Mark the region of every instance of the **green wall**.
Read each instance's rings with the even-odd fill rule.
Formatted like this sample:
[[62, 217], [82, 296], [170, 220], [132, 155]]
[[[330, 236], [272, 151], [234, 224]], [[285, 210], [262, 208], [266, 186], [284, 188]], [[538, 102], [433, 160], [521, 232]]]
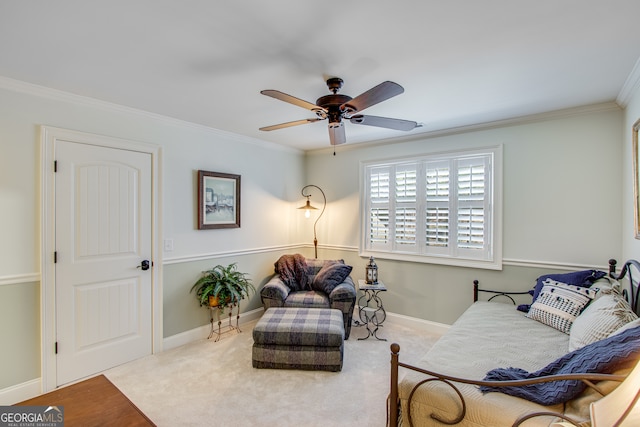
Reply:
[[219, 257], [202, 260], [165, 264], [164, 269], [164, 295], [163, 316], [164, 338], [186, 332], [203, 325], [209, 324], [210, 315], [208, 309], [200, 306], [194, 293], [189, 292], [194, 283], [200, 276], [202, 271], [209, 269], [218, 264], [226, 266], [231, 263], [237, 263], [239, 271], [246, 273], [258, 291], [248, 299], [243, 300], [240, 307], [242, 313], [262, 307], [259, 290], [271, 277], [274, 273], [274, 263], [282, 255], [293, 251], [307, 256], [308, 249], [301, 248], [289, 250], [273, 250], [256, 253]]
[[0, 327], [0, 335], [2, 344], [0, 348], [0, 359], [3, 363], [0, 367], [0, 389], [27, 381], [39, 377], [40, 373], [41, 348], [40, 337], [40, 286], [38, 282], [31, 282], [27, 283], [21, 283], [0, 285]]

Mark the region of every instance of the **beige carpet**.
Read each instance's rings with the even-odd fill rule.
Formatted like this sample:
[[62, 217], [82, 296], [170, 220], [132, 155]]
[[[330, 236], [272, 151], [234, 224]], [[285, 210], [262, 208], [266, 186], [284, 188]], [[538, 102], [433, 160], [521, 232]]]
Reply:
[[349, 340], [345, 342], [343, 370], [338, 373], [290, 370], [253, 369], [251, 361], [252, 331], [255, 321], [241, 325], [242, 333], [225, 334], [220, 341], [203, 340], [135, 361], [104, 373], [134, 404], [159, 426], [195, 426], [224, 425], [237, 427], [248, 426], [382, 426], [386, 423], [386, 400], [389, 390], [390, 343], [395, 342], [401, 344], [400, 361], [414, 364], [438, 338], [437, 334], [396, 324], [388, 319], [378, 333], [379, 337], [389, 339], [386, 343], [372, 338], [360, 341], [356, 338], [367, 336], [364, 327], [354, 327]]

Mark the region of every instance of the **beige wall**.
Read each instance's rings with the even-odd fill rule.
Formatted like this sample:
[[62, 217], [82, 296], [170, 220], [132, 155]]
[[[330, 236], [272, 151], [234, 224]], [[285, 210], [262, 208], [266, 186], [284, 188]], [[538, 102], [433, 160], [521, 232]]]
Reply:
[[[5, 388], [40, 378], [40, 219], [40, 185], [41, 175], [39, 126], [46, 125], [159, 145], [163, 150], [162, 176], [163, 204], [161, 211], [163, 237], [173, 239], [174, 251], [163, 253], [166, 269], [164, 304], [165, 320], [164, 335], [188, 330], [199, 322], [206, 322], [206, 310], [199, 308], [193, 295], [189, 295], [190, 284], [205, 267], [232, 259], [228, 254], [238, 254], [246, 271], [258, 282], [269, 271], [263, 258], [272, 251], [276, 255], [296, 241], [299, 221], [292, 206], [299, 201], [299, 189], [303, 179], [304, 158], [302, 152], [120, 107], [97, 102], [0, 78], [0, 237], [0, 342], [0, 394]], [[196, 230], [196, 172], [200, 169], [238, 174], [242, 177], [242, 208], [241, 229]], [[257, 308], [256, 301], [252, 300], [246, 309]]]
[[[606, 270], [608, 258], [619, 258], [621, 254], [621, 206], [622, 111], [613, 105], [591, 106], [578, 115], [557, 115], [530, 122], [428, 138], [418, 138], [395, 144], [339, 147], [335, 157], [329, 149], [307, 154], [307, 180], [324, 188], [330, 203], [319, 227], [319, 241], [336, 245], [357, 255], [360, 236], [359, 203], [360, 163], [364, 161], [502, 144], [504, 148], [503, 241], [504, 270], [498, 272], [378, 259], [380, 276], [389, 289], [385, 302], [387, 308], [396, 313], [442, 323], [452, 323], [471, 302], [471, 282], [476, 278], [490, 288], [528, 290], [537, 276], [552, 268], [567, 269], [599, 266]], [[361, 276], [367, 259], [355, 256], [355, 270]]]
[[623, 192], [621, 213], [623, 224], [622, 243], [623, 241], [623, 259], [636, 259], [640, 258], [640, 240], [635, 238], [634, 223], [633, 215], [634, 211], [634, 191], [633, 187], [632, 148], [632, 128], [634, 123], [640, 119], [640, 85], [633, 93], [624, 112], [623, 151], [623, 159], [621, 171], [622, 175], [622, 184]]
[[[366, 261], [359, 256], [359, 162], [392, 156], [504, 143], [504, 256], [506, 260], [504, 271], [490, 271], [378, 260], [381, 278], [389, 284], [384, 306], [391, 312], [449, 324], [471, 303], [470, 282], [475, 278], [496, 287], [526, 289], [534, 278], [556, 262], [562, 268], [597, 265], [605, 267], [607, 258], [621, 256], [621, 166], [628, 147], [624, 137], [627, 117], [620, 110], [607, 108], [590, 113], [475, 131], [381, 145], [339, 147], [335, 157], [325, 150], [305, 154], [266, 143], [125, 109], [0, 79], [0, 237], [0, 340], [0, 390], [40, 378], [40, 260], [40, 166], [38, 126], [47, 125], [161, 145], [163, 149], [163, 237], [174, 240], [174, 251], [164, 253], [163, 336], [170, 337], [209, 323], [207, 311], [199, 307], [188, 289], [201, 271], [214, 265], [235, 262], [260, 286], [272, 272], [276, 257], [295, 250], [311, 257], [312, 227], [293, 209], [301, 203], [300, 190], [304, 184], [317, 184], [327, 192], [328, 208], [318, 226], [319, 258], [343, 258], [354, 267], [354, 278], [360, 277]], [[242, 228], [233, 230], [196, 230], [195, 225], [195, 173], [199, 169], [242, 174]], [[259, 298], [254, 297], [243, 306], [243, 312], [260, 307]], [[627, 240], [627, 254], [638, 250], [635, 244]]]

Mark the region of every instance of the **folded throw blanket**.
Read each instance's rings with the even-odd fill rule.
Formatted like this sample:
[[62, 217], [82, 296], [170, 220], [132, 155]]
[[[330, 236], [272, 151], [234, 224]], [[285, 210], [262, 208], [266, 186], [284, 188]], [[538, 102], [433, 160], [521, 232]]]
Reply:
[[[639, 326], [585, 346], [563, 356], [539, 371], [531, 373], [519, 368], [500, 368], [489, 371], [483, 380], [487, 381], [522, 380], [536, 378], [550, 375], [576, 373], [612, 373], [626, 362], [640, 359], [640, 326]], [[587, 386], [580, 380], [563, 380], [520, 386], [490, 387], [481, 385], [480, 389], [483, 393], [492, 392], [500, 392], [519, 397], [544, 405], [552, 405], [565, 402], [578, 396]]]
[[307, 283], [307, 268], [306, 259], [300, 254], [296, 254], [292, 255], [283, 255], [274, 263], [276, 273], [279, 274], [285, 285], [289, 287], [293, 291], [304, 290], [308, 288]]

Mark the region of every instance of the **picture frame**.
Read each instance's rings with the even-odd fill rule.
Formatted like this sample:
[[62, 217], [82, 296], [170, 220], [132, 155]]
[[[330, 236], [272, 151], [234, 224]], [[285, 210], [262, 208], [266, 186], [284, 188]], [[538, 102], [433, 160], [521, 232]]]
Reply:
[[241, 196], [241, 175], [198, 170], [198, 195], [197, 200], [198, 222], [198, 229], [213, 229], [236, 228], [240, 228]]
[[636, 239], [640, 239], [640, 200], [639, 196], [640, 186], [640, 176], [639, 167], [640, 163], [638, 141], [638, 133], [640, 129], [640, 118], [634, 124], [632, 128], [632, 145], [633, 177], [634, 181], [633, 185], [634, 199], [634, 231]]

